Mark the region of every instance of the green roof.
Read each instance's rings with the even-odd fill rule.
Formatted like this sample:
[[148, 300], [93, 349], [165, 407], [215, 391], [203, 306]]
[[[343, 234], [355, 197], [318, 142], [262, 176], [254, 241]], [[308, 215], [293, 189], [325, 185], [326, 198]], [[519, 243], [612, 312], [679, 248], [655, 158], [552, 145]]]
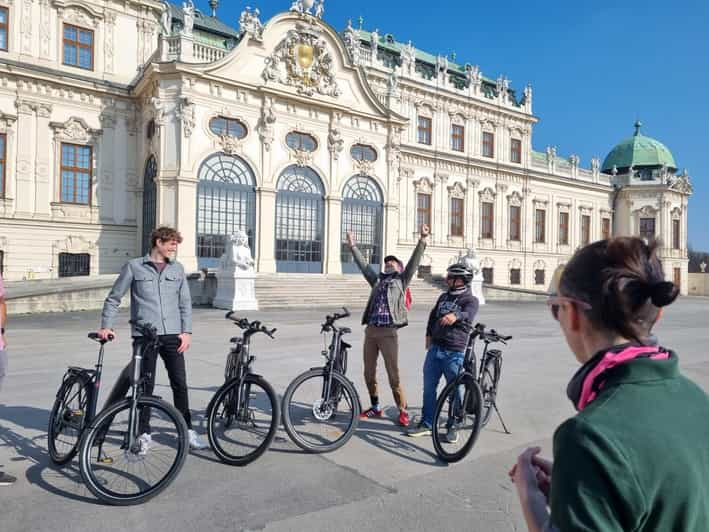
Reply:
[[[237, 41], [241, 38], [238, 30], [229, 26], [221, 21], [216, 17], [209, 16], [203, 13], [199, 10], [195, 10], [194, 28], [198, 30], [203, 30], [208, 33], [215, 33], [223, 37], [231, 38]], [[173, 23], [176, 21], [181, 25], [183, 24], [183, 15], [182, 8], [172, 3], [168, 5], [170, 6]]]
[[604, 160], [601, 171], [608, 172], [612, 170], [614, 166], [619, 170], [628, 168], [632, 166], [636, 168], [643, 167], [651, 167], [666, 166], [675, 171], [677, 167], [673, 156], [669, 149], [662, 143], [652, 138], [640, 134], [640, 130], [641, 124], [637, 121], [635, 125], [636, 130], [634, 135], [624, 140], [614, 147]]

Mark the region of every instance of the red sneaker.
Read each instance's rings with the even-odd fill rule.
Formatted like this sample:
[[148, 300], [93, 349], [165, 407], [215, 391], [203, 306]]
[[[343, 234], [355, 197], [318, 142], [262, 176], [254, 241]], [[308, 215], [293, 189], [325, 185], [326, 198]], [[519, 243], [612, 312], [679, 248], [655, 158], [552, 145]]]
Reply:
[[380, 409], [378, 410], [373, 407], [370, 407], [369, 409], [361, 413], [360, 414], [360, 419], [362, 419], [381, 418], [383, 415], [383, 411]]
[[404, 410], [402, 410], [401, 412], [400, 410], [399, 421], [400, 425], [404, 427], [408, 427], [410, 424], [410, 418], [408, 412]]

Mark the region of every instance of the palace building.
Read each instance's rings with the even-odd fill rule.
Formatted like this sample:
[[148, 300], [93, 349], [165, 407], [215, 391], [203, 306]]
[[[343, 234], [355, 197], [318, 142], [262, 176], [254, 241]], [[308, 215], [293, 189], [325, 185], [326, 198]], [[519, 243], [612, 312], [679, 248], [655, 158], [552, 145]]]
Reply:
[[378, 267], [386, 254], [409, 256], [422, 223], [431, 225], [432, 236], [422, 265], [439, 274], [463, 249], [476, 248], [488, 284], [544, 290], [554, 270], [580, 246], [615, 234], [660, 238], [661, 258], [668, 277], [687, 291], [687, 201], [693, 190], [687, 172], [679, 172], [673, 155], [662, 143], [644, 135], [640, 124], [603, 159], [594, 157], [587, 169], [576, 155], [561, 156], [552, 145], [539, 152], [533, 148], [535, 117], [531, 85], [517, 91], [504, 76], [485, 77], [477, 66], [426, 53], [406, 38], [351, 25], [338, 32], [323, 19], [324, 2], [298, 1], [263, 23], [257, 10], [245, 9], [235, 28], [218, 18], [219, 1], [211, 0], [211, 13], [198, 12], [189, 1], [179, 6], [151, 0], [0, 0], [0, 264], [8, 281], [115, 273], [126, 260], [148, 250], [150, 230], [160, 223], [175, 226], [185, 236], [178, 258], [190, 272], [216, 267], [226, 236], [238, 228], [247, 232], [258, 272], [298, 272], [304, 275], [352, 273], [356, 269], [343, 243], [345, 231], [352, 230], [371, 264]]

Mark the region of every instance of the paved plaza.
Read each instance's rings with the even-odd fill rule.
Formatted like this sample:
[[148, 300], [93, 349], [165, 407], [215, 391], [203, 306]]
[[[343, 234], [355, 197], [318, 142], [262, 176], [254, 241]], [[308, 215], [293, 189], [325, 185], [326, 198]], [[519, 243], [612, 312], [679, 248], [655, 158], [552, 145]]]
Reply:
[[[577, 366], [546, 306], [539, 303], [492, 303], [482, 308], [478, 320], [515, 337], [505, 352], [499, 407], [512, 434], [504, 434], [497, 418], [490, 421], [467, 460], [450, 466], [437, 460], [430, 438], [409, 439], [394, 422], [395, 410], [382, 366], [378, 372], [389, 419], [364, 421], [346, 447], [328, 455], [305, 455], [280, 430], [269, 453], [243, 469], [222, 465], [210, 451], [191, 453], [179, 477], [161, 496], [139, 507], [119, 508], [99, 506], [81, 482], [76, 461], [62, 470], [50, 466], [46, 448], [46, 424], [56, 390], [67, 365], [91, 366], [95, 360], [95, 344], [86, 339], [86, 332], [98, 325], [98, 312], [16, 317], [9, 323], [10, 373], [0, 396], [0, 468], [20, 478], [14, 487], [0, 489], [3, 532], [91, 530], [99, 521], [101, 530], [191, 531], [196, 530], [310, 530], [459, 530], [492, 532], [525, 529], [515, 494], [506, 474], [521, 449], [530, 444], [541, 444], [549, 456], [553, 429], [574, 411], [565, 395], [566, 383]], [[324, 311], [291, 311], [248, 313], [279, 329], [275, 341], [257, 335], [253, 344], [258, 372], [267, 377], [280, 395], [296, 374], [321, 363], [322, 340], [317, 333], [325, 312], [338, 310], [336, 304]], [[198, 430], [204, 432], [204, 408], [221, 382], [228, 338], [237, 332], [219, 310], [195, 310], [194, 345], [187, 356], [192, 405]], [[708, 299], [684, 299], [669, 308], [657, 332], [663, 344], [678, 350], [683, 371], [709, 391], [709, 328], [707, 324]], [[416, 414], [421, 406], [423, 340], [427, 310], [420, 301], [412, 313], [410, 326], [400, 332], [400, 366], [412, 409]], [[130, 355], [126, 313], [122, 313], [119, 342], [108, 347], [101, 401]], [[357, 311], [346, 323], [354, 329], [349, 374], [366, 404], [360, 352], [363, 336]], [[172, 400], [164, 369], [159, 362], [157, 394]]]

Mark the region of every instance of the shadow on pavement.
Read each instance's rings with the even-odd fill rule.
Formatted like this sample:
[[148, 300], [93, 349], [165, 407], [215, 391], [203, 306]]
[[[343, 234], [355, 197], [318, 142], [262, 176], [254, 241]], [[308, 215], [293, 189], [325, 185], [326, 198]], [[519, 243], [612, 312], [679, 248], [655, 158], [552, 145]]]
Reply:
[[[54, 466], [46, 449], [46, 431], [50, 412], [43, 409], [25, 406], [14, 406], [0, 405], [0, 421], [4, 421], [0, 429], [0, 445], [13, 449], [18, 456], [14, 461], [30, 460], [31, 464], [25, 474], [29, 483], [36, 485], [48, 492], [77, 501], [95, 504], [100, 504], [97, 500], [90, 496], [82, 481], [76, 460], [63, 467]], [[5, 422], [44, 433], [31, 439], [21, 436], [7, 427]]]

